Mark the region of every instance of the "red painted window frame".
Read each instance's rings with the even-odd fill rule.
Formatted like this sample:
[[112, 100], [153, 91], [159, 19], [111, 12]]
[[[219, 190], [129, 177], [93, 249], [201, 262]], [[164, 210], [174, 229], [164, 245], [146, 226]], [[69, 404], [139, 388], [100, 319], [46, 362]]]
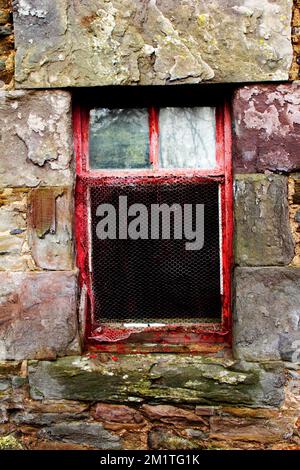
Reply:
[[[233, 210], [231, 136], [231, 121], [229, 104], [225, 102], [216, 107], [216, 156], [217, 166], [214, 170], [191, 169], [158, 169], [158, 113], [156, 108], [149, 108], [150, 161], [153, 168], [142, 169], [110, 170], [92, 170], [88, 169], [89, 143], [89, 112], [92, 106], [86, 106], [78, 103], [74, 106], [73, 119], [74, 140], [76, 159], [75, 222], [76, 244], [76, 258], [79, 271], [79, 282], [81, 290], [80, 315], [85, 337], [85, 343], [88, 348], [111, 352], [139, 352], [160, 351], [195, 352], [205, 349], [202, 343], [231, 345], [231, 282], [232, 260]], [[142, 331], [138, 330], [132, 331], [119, 325], [101, 325], [100, 343], [99, 332], [95, 333], [96, 326], [92, 322], [93, 302], [92, 282], [90, 268], [89, 212], [88, 192], [87, 188], [91, 186], [109, 184], [117, 181], [136, 182], [140, 183], [165, 181], [173, 182], [182, 177], [195, 181], [212, 180], [221, 182], [222, 270], [223, 286], [222, 315], [221, 322], [215, 323], [180, 324], [156, 327], [145, 327]]]

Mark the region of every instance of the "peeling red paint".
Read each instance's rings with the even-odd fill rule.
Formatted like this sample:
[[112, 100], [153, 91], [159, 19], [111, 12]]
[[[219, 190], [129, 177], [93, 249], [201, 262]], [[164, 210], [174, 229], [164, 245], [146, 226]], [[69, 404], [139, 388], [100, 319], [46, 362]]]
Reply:
[[155, 108], [150, 108], [149, 111], [149, 124], [150, 156], [149, 154], [151, 164], [153, 169], [158, 169], [159, 153], [159, 110]]
[[87, 358], [88, 357], [90, 359], [96, 359], [97, 358], [97, 354], [88, 354]]
[[92, 333], [90, 339], [99, 342], [115, 342], [125, 340], [129, 338], [132, 334], [144, 331], [144, 328], [137, 329], [135, 328], [116, 328], [118, 327], [113, 328], [108, 326], [98, 326]]

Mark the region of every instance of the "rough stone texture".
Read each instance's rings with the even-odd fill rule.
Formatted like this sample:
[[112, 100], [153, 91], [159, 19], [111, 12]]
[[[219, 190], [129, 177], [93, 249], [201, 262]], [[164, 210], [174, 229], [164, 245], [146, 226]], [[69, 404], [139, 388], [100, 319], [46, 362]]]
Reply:
[[295, 245], [295, 255], [293, 259], [291, 264], [295, 266], [300, 266], [300, 173], [290, 175], [288, 184], [289, 192], [289, 213], [291, 230]]
[[28, 243], [35, 265], [39, 268], [49, 270], [69, 270], [73, 268], [73, 251], [72, 236], [73, 214], [73, 193], [67, 188], [59, 188], [40, 188], [34, 189], [30, 192], [29, 205]]
[[27, 215], [27, 203], [28, 189], [19, 188], [15, 189], [7, 188], [0, 191], [0, 271], [4, 270], [17, 271], [23, 271], [32, 268], [34, 264], [26, 245]]
[[290, 80], [299, 80], [300, 74], [300, 69], [298, 61], [298, 57], [300, 54], [300, 5], [298, 0], [293, 0], [292, 28], [292, 35], [293, 55], [293, 59], [290, 71]]
[[210, 421], [211, 427], [211, 431], [210, 438], [238, 441], [250, 441], [260, 442], [265, 444], [275, 442], [282, 439], [292, 433], [292, 423], [287, 419], [280, 419], [282, 420], [275, 419], [258, 423], [256, 419], [250, 418], [236, 418], [232, 417], [228, 418], [229, 417], [212, 417]]
[[62, 423], [53, 425], [43, 430], [38, 433], [39, 437], [66, 442], [70, 441], [71, 442], [91, 446], [97, 449], [102, 449], [117, 450], [121, 448], [120, 443], [120, 438], [104, 429], [100, 423], [90, 423], [74, 422], [72, 423]]
[[29, 92], [19, 91], [7, 92], [1, 91], [0, 97], [0, 187], [34, 187], [38, 185], [52, 185], [56, 186], [73, 184], [73, 176], [71, 166], [72, 150], [71, 108], [70, 93], [63, 91], [43, 91]]
[[73, 266], [73, 247], [72, 238], [73, 210], [72, 193], [69, 188], [56, 188], [8, 188], [0, 189], [0, 271], [54, 270], [71, 270]]
[[55, 362], [32, 362], [29, 367], [29, 376], [31, 396], [35, 399], [73, 399], [87, 401], [96, 401], [120, 403], [140, 402], [149, 398], [156, 403], [195, 403], [199, 404], [232, 403], [247, 404], [251, 406], [277, 406], [283, 399], [282, 391], [283, 379], [281, 370], [278, 366], [238, 363], [231, 360], [205, 358], [198, 356], [174, 355], [170, 354], [160, 355], [151, 354], [147, 355], [121, 355], [116, 362], [105, 355], [95, 360], [87, 357], [68, 357], [60, 359]]
[[164, 427], [153, 427], [149, 434], [148, 441], [149, 448], [152, 450], [176, 450], [180, 449], [185, 450], [189, 450], [194, 449], [198, 447], [193, 441], [183, 438], [174, 431], [167, 429]]
[[16, 0], [14, 17], [17, 53], [16, 58], [16, 79], [18, 87], [52, 87], [139, 84], [194, 83], [208, 80], [219, 82], [286, 80], [292, 58], [291, 35], [291, 3], [284, 0], [274, 2], [270, 0], [211, 0], [207, 1], [163, 0], [150, 0], [141, 4], [133, 0], [95, 0], [89, 1], [75, 0], [71, 2], [66, 0]]
[[144, 422], [143, 415], [138, 411], [127, 406], [123, 405], [99, 404], [98, 403], [96, 407], [95, 411], [93, 415], [96, 420], [103, 421], [107, 421], [115, 423], [124, 423], [139, 424]]
[[21, 362], [19, 361], [0, 361], [0, 376], [7, 376], [5, 375], [11, 376], [11, 374], [15, 374], [19, 373], [21, 366]]
[[0, 0], [0, 89], [2, 88], [7, 89], [12, 88], [13, 84], [14, 66], [14, 45], [13, 26], [12, 21], [11, 0]]
[[291, 262], [294, 256], [294, 245], [289, 222], [287, 180], [286, 176], [276, 175], [264, 175], [256, 174], [254, 175], [238, 175], [235, 180], [235, 260], [238, 265], [249, 266], [287, 265]]
[[[176, 398], [176, 404], [155, 404], [152, 396], [147, 397], [145, 392], [142, 403], [131, 395], [131, 403], [124, 404], [121, 395], [118, 399], [121, 404], [102, 402], [95, 403], [93, 398], [84, 402], [56, 399], [29, 399], [29, 393], [32, 388], [32, 378], [46, 363], [34, 361], [27, 368], [27, 361], [0, 361], [0, 384], [4, 384], [0, 393], [0, 436], [0, 447], [7, 448], [15, 443], [26, 449], [46, 450], [115, 449], [159, 449], [166, 450], [179, 449], [300, 449], [299, 420], [300, 398], [300, 369], [294, 364], [285, 362], [285, 370], [284, 401], [279, 408], [270, 406], [259, 407], [243, 405], [241, 395], [234, 394], [240, 403], [225, 404], [214, 402], [213, 406], [206, 404], [186, 402], [186, 390], [191, 391], [191, 382], [185, 387], [174, 387], [173, 394]], [[92, 364], [96, 365], [99, 374], [101, 365], [105, 365], [101, 372], [116, 381], [116, 373], [118, 368], [119, 381], [126, 381], [126, 371], [141, 368], [142, 359], [146, 360], [148, 372], [157, 364], [170, 375], [170, 366], [175, 367], [175, 355], [167, 355], [165, 362], [160, 355], [152, 355], [149, 362], [146, 355], [137, 356], [134, 360], [132, 355], [115, 357], [113, 361], [109, 354], [93, 354], [93, 361], [88, 358], [70, 358], [71, 361], [81, 361], [82, 368], [80, 381], [77, 368], [67, 367], [64, 362], [64, 379], [61, 375], [61, 389], [64, 389], [63, 380], [71, 380], [75, 373], [77, 384], [82, 391], [83, 383], [88, 380], [87, 389], [91, 384]], [[272, 394], [275, 389], [279, 390], [283, 399], [283, 376], [279, 371], [281, 366], [277, 361], [264, 364], [260, 371], [273, 377], [264, 386], [265, 395]], [[186, 375], [187, 360], [198, 364], [198, 381], [207, 380], [199, 372], [200, 362], [203, 366], [213, 362], [206, 357], [183, 357], [177, 355], [177, 376]], [[232, 360], [213, 359], [214, 365], [222, 363], [224, 369], [222, 374], [218, 373], [219, 381], [230, 379], [223, 373], [237, 367]], [[243, 370], [247, 370], [248, 382], [252, 381], [249, 374], [259, 369], [257, 365], [243, 363]], [[156, 372], [155, 378], [151, 379], [152, 385], [166, 387]], [[222, 384], [213, 381], [210, 385], [217, 390]], [[44, 386], [49, 386], [49, 374], [44, 376]], [[57, 360], [58, 366], [62, 368], [61, 360]], [[116, 387], [118, 394], [121, 387]], [[235, 387], [241, 385], [240, 381]]]
[[205, 423], [205, 420], [200, 416], [193, 412], [189, 410], [181, 409], [177, 407], [169, 405], [159, 405], [155, 406], [147, 405], [143, 405], [142, 408], [143, 412], [153, 421], [160, 421], [165, 423], [169, 423], [178, 422], [187, 424], [192, 423]]
[[236, 303], [234, 317], [234, 350], [236, 357], [251, 361], [276, 360], [280, 359], [296, 363], [300, 363], [300, 269], [292, 267], [267, 267], [263, 268], [236, 268], [235, 275]]
[[78, 341], [76, 307], [77, 278], [75, 274], [71, 272], [25, 273], [19, 272], [1, 272], [0, 280], [0, 359], [51, 358], [80, 351]]
[[[33, 426], [37, 425], [48, 426], [61, 421], [66, 422], [73, 421], [75, 416], [75, 412], [65, 413], [35, 413], [24, 411], [19, 411], [12, 415], [11, 422], [12, 422], [18, 425], [26, 424], [27, 425], [33, 425]], [[90, 415], [87, 413], [82, 413], [76, 418], [79, 420], [87, 419]]]
[[234, 137], [234, 168], [237, 173], [250, 173], [270, 171], [281, 172], [296, 171], [300, 169], [300, 145], [299, 141], [300, 123], [300, 114], [299, 110], [300, 98], [300, 85], [296, 83], [277, 85], [260, 85], [246, 86], [237, 90], [233, 101]]

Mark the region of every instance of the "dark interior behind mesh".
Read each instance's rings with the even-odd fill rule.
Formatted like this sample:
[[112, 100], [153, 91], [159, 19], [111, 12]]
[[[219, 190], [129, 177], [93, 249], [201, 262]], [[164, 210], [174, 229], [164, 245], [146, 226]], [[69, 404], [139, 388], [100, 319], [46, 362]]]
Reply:
[[[195, 322], [203, 319], [220, 320], [221, 314], [219, 235], [218, 183], [214, 182], [201, 183], [187, 182], [183, 181], [170, 184], [164, 183], [148, 184], [118, 184], [94, 186], [90, 188], [92, 230], [92, 270], [95, 305], [95, 319], [98, 323], [131, 322]], [[205, 236], [204, 247], [200, 250], [188, 252], [185, 248], [186, 240], [129, 240], [98, 240], [96, 233], [96, 227], [100, 218], [95, 215], [98, 204], [111, 203], [118, 209], [120, 195], [128, 196], [128, 204], [141, 203], [150, 208], [151, 203], [204, 204]]]

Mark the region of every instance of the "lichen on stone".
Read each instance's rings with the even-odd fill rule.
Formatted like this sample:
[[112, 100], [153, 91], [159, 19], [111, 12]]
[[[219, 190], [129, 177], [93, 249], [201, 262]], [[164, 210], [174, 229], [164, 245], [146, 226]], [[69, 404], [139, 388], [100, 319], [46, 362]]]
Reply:
[[292, 56], [290, 36], [291, 4], [283, 0], [274, 3], [268, 0], [242, 0], [235, 5], [229, 0], [210, 0], [205, 2], [176, 0], [171, 2], [154, 0], [142, 4], [133, 0], [93, 0], [89, 2], [58, 0], [43, 0], [43, 8], [38, 9], [32, 0], [17, 0], [14, 17], [17, 50], [16, 65], [16, 85], [21, 88], [114, 85], [140, 85], [178, 83], [199, 83], [203, 81], [229, 82], [283, 80], [287, 79]]
[[22, 444], [12, 435], [8, 435], [6, 436], [0, 437], [0, 450], [22, 450], [23, 448]]

